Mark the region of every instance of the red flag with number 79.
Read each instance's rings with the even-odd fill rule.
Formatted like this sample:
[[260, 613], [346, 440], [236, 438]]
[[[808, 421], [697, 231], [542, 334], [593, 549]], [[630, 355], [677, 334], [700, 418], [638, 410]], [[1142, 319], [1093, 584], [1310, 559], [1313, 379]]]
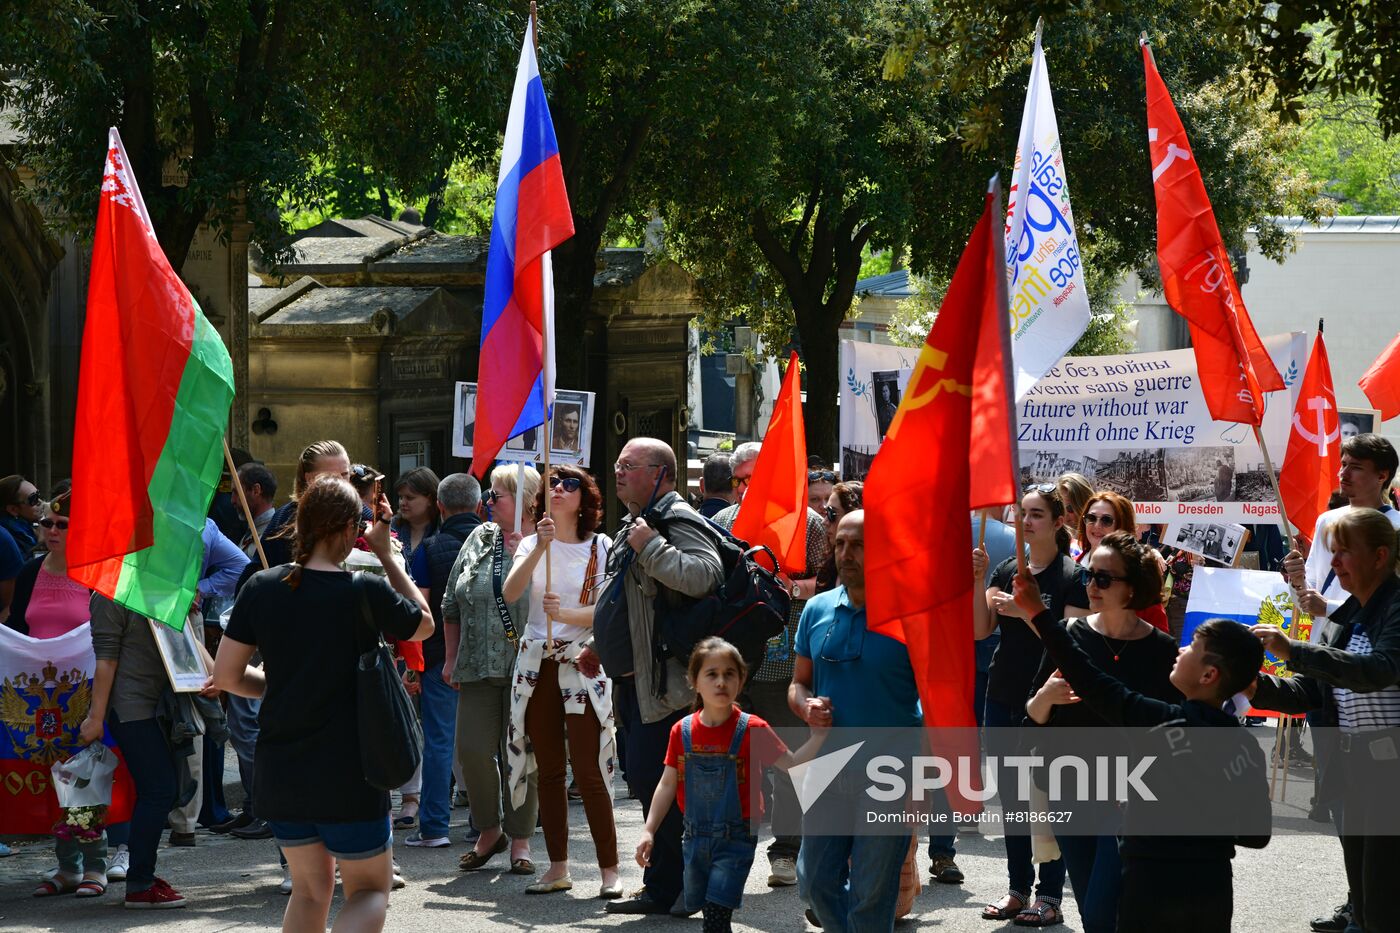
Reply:
[[1202, 391], [1214, 420], [1260, 425], [1263, 416], [1265, 392], [1284, 390], [1285, 385], [1248, 316], [1194, 155], [1182, 123], [1166, 87], [1158, 73], [1149, 46], [1144, 42], [1149, 143], [1157, 208], [1158, 260], [1167, 304], [1188, 320]]

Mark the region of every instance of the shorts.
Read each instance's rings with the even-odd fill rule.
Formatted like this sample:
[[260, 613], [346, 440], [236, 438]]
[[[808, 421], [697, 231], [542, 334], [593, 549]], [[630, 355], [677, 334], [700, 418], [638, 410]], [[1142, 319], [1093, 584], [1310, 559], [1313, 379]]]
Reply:
[[755, 856], [757, 838], [749, 834], [747, 823], [740, 823], [713, 836], [688, 825], [682, 841], [684, 864], [683, 876], [684, 884], [683, 901], [687, 910], [700, 910], [706, 902], [737, 910], [741, 905], [743, 890]]
[[367, 821], [340, 823], [313, 823], [282, 821], [268, 821], [275, 838], [281, 848], [287, 848], [320, 843], [336, 858], [344, 860], [358, 860], [374, 858], [392, 848], [392, 830], [387, 812], [383, 817]]

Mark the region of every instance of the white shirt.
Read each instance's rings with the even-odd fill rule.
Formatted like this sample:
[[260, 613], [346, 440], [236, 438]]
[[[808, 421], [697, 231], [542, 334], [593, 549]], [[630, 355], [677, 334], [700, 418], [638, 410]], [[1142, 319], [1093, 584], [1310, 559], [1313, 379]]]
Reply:
[[[1342, 515], [1353, 509], [1348, 505], [1324, 512], [1317, 520], [1312, 541], [1312, 546], [1305, 564], [1305, 579], [1308, 587], [1321, 593], [1328, 603], [1328, 617], [1336, 612], [1351, 595], [1344, 589], [1336, 578], [1331, 567], [1332, 551], [1323, 533], [1324, 529]], [[1384, 514], [1396, 528], [1400, 530], [1400, 512], [1384, 504]], [[1309, 640], [1313, 643], [1320, 642], [1324, 626], [1314, 623]]]
[[[550, 547], [551, 577], [552, 590], [560, 596], [562, 609], [578, 608], [588, 565], [596, 543], [597, 559], [594, 575], [594, 602], [602, 585], [610, 541], [606, 536], [596, 534], [586, 542], [566, 543], [556, 539]], [[529, 594], [529, 610], [525, 638], [544, 640], [548, 636], [547, 620], [543, 608], [543, 596], [546, 591], [545, 578], [545, 557], [541, 558], [533, 569]], [[563, 624], [556, 621], [551, 628], [555, 641], [581, 641], [591, 636], [591, 627]], [[514, 560], [519, 563], [538, 547], [538, 536], [532, 534], [522, 539], [517, 549]]]

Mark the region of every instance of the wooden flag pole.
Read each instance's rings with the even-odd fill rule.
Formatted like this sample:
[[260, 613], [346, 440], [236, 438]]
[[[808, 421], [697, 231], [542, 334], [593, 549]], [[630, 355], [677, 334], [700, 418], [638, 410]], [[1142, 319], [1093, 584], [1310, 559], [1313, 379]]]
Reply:
[[1265, 469], [1270, 481], [1275, 497], [1283, 530], [1286, 537], [1289, 553], [1295, 549], [1294, 537], [1291, 531], [1277, 478], [1274, 472], [1269, 454], [1260, 427], [1256, 424], [1253, 429], [1263, 457]]
[[223, 447], [225, 461], [230, 473], [232, 484], [239, 502], [247, 525], [263, 569], [269, 569], [269, 564], [259, 535], [256, 528], [255, 520], [248, 503], [231, 456], [231, 451], [226, 438], [223, 438]]

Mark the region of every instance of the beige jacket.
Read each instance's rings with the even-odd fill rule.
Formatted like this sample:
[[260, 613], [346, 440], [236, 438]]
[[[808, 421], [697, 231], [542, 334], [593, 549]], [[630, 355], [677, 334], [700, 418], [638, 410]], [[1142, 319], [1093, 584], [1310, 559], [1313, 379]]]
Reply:
[[[681, 603], [684, 597], [697, 598], [714, 592], [722, 582], [722, 567], [717, 549], [705, 532], [684, 522], [675, 522], [668, 529], [669, 538], [657, 534], [630, 563], [625, 581], [628, 620], [632, 643], [636, 687], [642, 720], [649, 723], [659, 721], [676, 710], [689, 707], [694, 694], [688, 685], [684, 666], [673, 659], [666, 660], [665, 695], [656, 695], [659, 675], [653, 653], [653, 638], [657, 592], [666, 591], [663, 600]], [[697, 513], [673, 490], [661, 497], [654, 506], [664, 514], [685, 510], [699, 518]], [[626, 548], [627, 535], [636, 517], [628, 515], [614, 541], [614, 547]]]

